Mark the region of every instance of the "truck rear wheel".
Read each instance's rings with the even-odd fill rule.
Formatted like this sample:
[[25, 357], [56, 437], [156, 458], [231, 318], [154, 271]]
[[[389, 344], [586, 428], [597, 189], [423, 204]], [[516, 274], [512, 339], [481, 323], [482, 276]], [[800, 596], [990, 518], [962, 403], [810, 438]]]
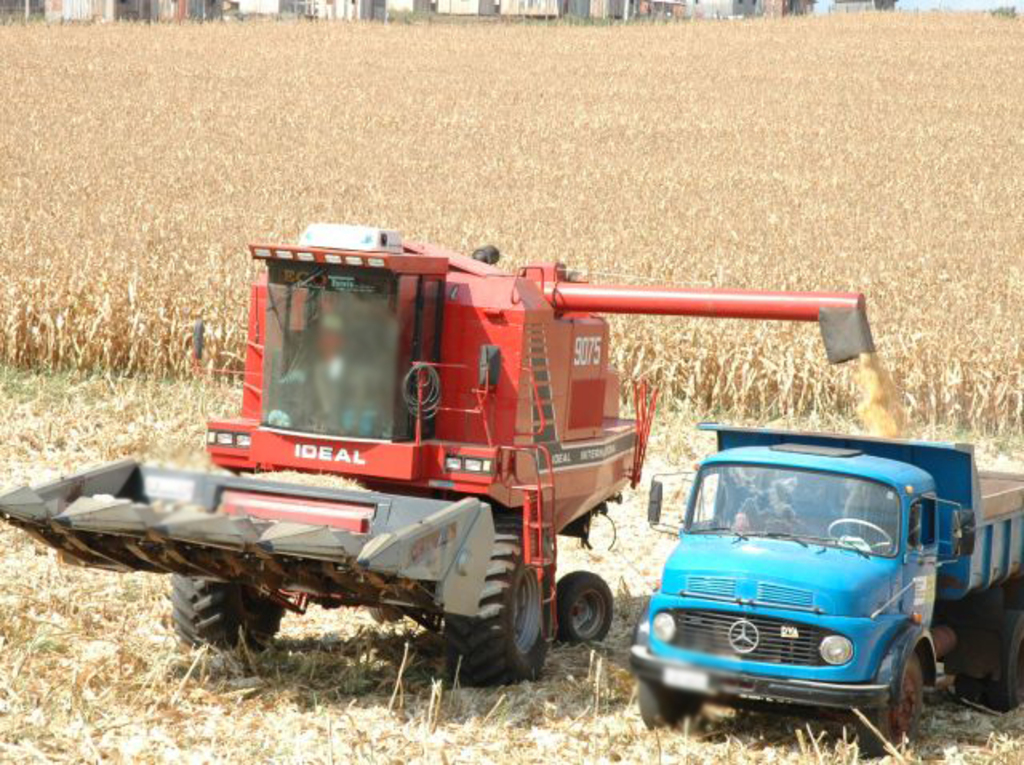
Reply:
[[[904, 740], [913, 741], [916, 736], [923, 704], [924, 674], [920, 659], [915, 652], [910, 655], [905, 664], [900, 682], [894, 691], [894, 697], [887, 706], [866, 711], [865, 716], [884, 738], [894, 746], [899, 746]], [[861, 750], [870, 757], [883, 757], [889, 754], [884, 742], [867, 725], [859, 724], [858, 737]]]
[[252, 588], [238, 584], [217, 582], [178, 575], [172, 575], [172, 601], [174, 629], [180, 641], [189, 646], [210, 645], [223, 648], [232, 648], [238, 645], [244, 633], [248, 648], [263, 649], [278, 631], [284, 611], [283, 607], [262, 596]]
[[544, 665], [548, 646], [544, 634], [545, 621], [542, 586], [534, 570], [526, 566], [522, 559], [520, 535], [516, 533], [497, 533], [481, 598], [478, 617], [469, 617], [447, 614], [445, 618], [446, 667], [449, 678], [467, 686], [492, 686], [537, 679]]
[[613, 611], [613, 596], [607, 583], [599, 576], [591, 572], [578, 571], [567, 574], [558, 581], [556, 592], [558, 623], [558, 639], [563, 642], [572, 643], [579, 643], [603, 640], [611, 627]]
[[693, 717], [699, 714], [704, 704], [704, 697], [698, 694], [668, 688], [657, 682], [641, 678], [639, 681], [638, 694], [639, 707], [642, 720], [648, 729], [676, 726], [687, 717]]
[[1005, 613], [1000, 636], [1001, 653], [1000, 658], [1000, 678], [985, 681], [983, 691], [986, 705], [996, 711], [1007, 712], [1017, 708], [1024, 700], [1024, 611], [1010, 610]]

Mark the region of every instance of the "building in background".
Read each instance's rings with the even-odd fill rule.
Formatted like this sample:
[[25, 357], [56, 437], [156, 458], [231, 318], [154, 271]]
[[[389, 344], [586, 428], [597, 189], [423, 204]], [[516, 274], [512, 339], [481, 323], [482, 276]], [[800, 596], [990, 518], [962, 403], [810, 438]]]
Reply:
[[857, 12], [879, 10], [895, 10], [896, 0], [834, 0], [831, 10], [838, 13], [849, 12]]
[[45, 13], [45, 4], [44, 0], [29, 0], [27, 4], [25, 0], [0, 0], [0, 23], [11, 21], [16, 21], [28, 18], [29, 19], [42, 17]]
[[41, 0], [45, 8], [46, 21], [57, 22], [90, 21], [119, 21], [215, 20], [222, 18], [223, 0]]
[[762, 0], [763, 4], [763, 15], [767, 17], [778, 17], [794, 15], [801, 15], [813, 13], [813, 9], [815, 0]]
[[690, 0], [692, 5], [686, 15], [690, 18], [697, 19], [733, 18], [758, 15], [762, 12], [764, 0]]
[[[545, 18], [555, 18], [566, 17], [608, 19], [623, 18], [626, 0], [499, 0], [501, 16], [511, 16]], [[633, 0], [634, 7], [638, 0]]]
[[391, 16], [398, 14], [429, 14], [433, 9], [433, 0], [386, 0], [386, 7], [387, 13]]
[[444, 15], [473, 16], [492, 16], [497, 14], [499, 10], [498, 0], [435, 0], [433, 9], [436, 13]]

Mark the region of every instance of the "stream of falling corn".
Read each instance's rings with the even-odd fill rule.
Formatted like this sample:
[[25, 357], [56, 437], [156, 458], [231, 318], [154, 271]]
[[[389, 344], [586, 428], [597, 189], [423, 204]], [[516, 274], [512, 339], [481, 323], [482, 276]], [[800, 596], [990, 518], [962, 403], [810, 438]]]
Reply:
[[899, 392], [890, 374], [876, 353], [860, 353], [855, 379], [861, 391], [861, 400], [858, 406], [858, 415], [865, 428], [874, 436], [889, 438], [901, 437], [904, 433], [907, 422], [907, 415], [901, 402]]

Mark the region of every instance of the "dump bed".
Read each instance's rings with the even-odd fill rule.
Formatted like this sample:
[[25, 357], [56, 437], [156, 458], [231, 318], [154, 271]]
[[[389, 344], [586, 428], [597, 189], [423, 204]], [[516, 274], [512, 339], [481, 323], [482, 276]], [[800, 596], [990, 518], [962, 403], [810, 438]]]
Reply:
[[734, 427], [706, 424], [702, 429], [716, 432], [719, 450], [753, 446], [769, 446], [786, 443], [853, 449], [873, 456], [913, 465], [928, 473], [934, 479], [939, 508], [940, 538], [949, 540], [953, 510], [958, 506], [973, 510], [977, 532], [975, 549], [971, 555], [954, 556], [947, 545], [939, 548], [938, 598], [956, 600], [972, 591], [985, 589], [1021, 575], [1024, 556], [1024, 475], [978, 470], [974, 458], [974, 448], [971, 444], [916, 441], [806, 432]]
[[984, 471], [980, 471], [978, 475], [981, 498], [981, 511], [982, 517], [979, 521], [986, 523], [1021, 513], [1024, 506], [1024, 474], [1018, 474]]

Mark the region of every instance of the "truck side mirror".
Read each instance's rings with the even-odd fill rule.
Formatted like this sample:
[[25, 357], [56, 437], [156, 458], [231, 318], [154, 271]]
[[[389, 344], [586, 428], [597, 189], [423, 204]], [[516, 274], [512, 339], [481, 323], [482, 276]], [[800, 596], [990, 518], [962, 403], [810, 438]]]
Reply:
[[481, 345], [480, 350], [478, 373], [478, 387], [482, 390], [489, 390], [497, 386], [499, 380], [501, 367], [501, 349], [495, 345]]
[[653, 480], [650, 488], [648, 508], [648, 521], [651, 526], [655, 525], [660, 522], [663, 498], [663, 486], [661, 481]]
[[958, 556], [972, 555], [975, 549], [976, 535], [976, 529], [974, 512], [970, 509], [956, 509], [954, 513], [953, 546], [954, 554]]
[[201, 362], [204, 349], [205, 329], [205, 325], [202, 319], [196, 319], [193, 330], [193, 357], [196, 362]]

